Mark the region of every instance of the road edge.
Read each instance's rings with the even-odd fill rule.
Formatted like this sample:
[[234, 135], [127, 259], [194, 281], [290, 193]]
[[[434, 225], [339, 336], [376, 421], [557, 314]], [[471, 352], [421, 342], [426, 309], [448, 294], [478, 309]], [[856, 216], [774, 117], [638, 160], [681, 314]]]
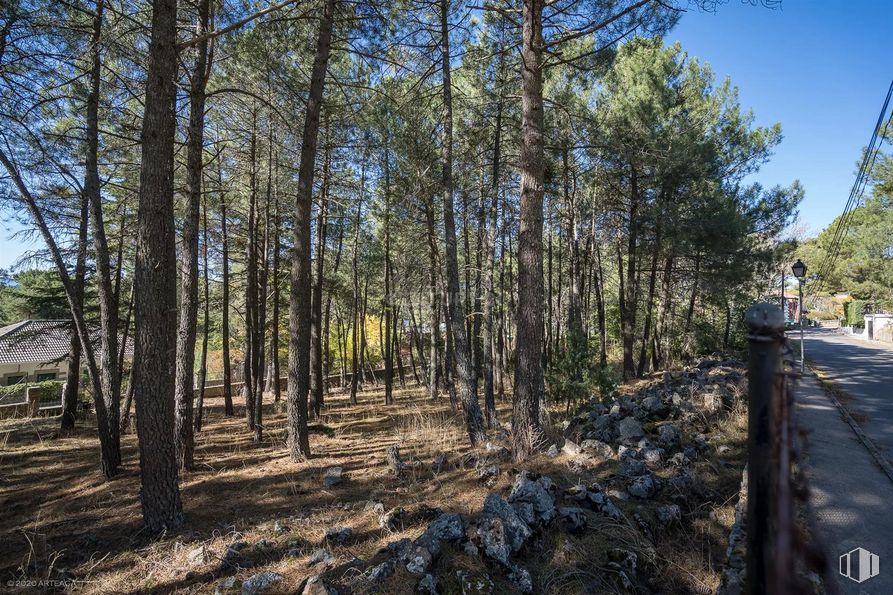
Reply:
[[838, 387], [831, 381], [824, 378], [815, 371], [821, 371], [821, 368], [810, 363], [807, 357], [807, 367], [808, 373], [814, 377], [856, 435], [864, 447], [868, 450], [872, 457], [891, 482], [893, 482], [893, 466], [887, 461], [878, 448], [840, 401], [835, 393], [838, 391], [845, 392], [842, 388]]

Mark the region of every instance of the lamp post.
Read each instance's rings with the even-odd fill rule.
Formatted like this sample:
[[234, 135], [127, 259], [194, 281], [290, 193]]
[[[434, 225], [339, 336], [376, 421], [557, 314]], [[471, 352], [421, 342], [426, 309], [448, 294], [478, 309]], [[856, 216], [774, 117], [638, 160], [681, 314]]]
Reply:
[[799, 258], [792, 266], [793, 275], [798, 279], [799, 295], [799, 300], [798, 315], [800, 328], [801, 350], [801, 360], [800, 365], [801, 373], [805, 371], [804, 349], [803, 294], [802, 288], [807, 269], [807, 267]]

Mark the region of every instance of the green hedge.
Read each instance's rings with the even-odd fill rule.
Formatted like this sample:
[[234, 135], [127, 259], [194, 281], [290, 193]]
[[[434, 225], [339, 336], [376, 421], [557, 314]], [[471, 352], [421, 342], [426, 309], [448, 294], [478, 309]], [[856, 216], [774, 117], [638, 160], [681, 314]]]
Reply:
[[0, 387], [0, 397], [4, 397], [21, 394], [23, 397], [29, 387], [39, 387], [41, 394], [41, 401], [53, 401], [60, 398], [64, 381], [60, 380], [49, 380], [41, 382], [27, 382], [9, 386], [4, 386]]
[[864, 326], [864, 314], [865, 302], [861, 300], [855, 300], [844, 303], [844, 315], [845, 325], [848, 326], [860, 327]]

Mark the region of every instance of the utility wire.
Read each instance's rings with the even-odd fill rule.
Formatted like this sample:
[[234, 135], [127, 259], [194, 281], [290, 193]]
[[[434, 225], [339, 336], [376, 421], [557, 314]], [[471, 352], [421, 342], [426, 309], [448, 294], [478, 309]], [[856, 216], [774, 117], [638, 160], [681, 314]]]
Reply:
[[[835, 261], [839, 254], [843, 241], [847, 234], [849, 225], [852, 220], [853, 212], [861, 205], [863, 195], [882, 142], [893, 116], [885, 122], [885, 118], [893, 93], [893, 81], [891, 81], [881, 110], [874, 128], [868, 147], [865, 152], [842, 215], [838, 218], [838, 222], [828, 249], [818, 269], [818, 281], [810, 290], [809, 297], [814, 296], [824, 288], [826, 278], [833, 270]], [[880, 133], [883, 125], [884, 132]]]

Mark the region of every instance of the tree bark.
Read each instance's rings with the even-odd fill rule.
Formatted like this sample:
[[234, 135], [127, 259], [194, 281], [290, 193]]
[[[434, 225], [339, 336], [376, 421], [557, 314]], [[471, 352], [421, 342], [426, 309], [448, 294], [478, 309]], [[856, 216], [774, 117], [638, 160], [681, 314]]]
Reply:
[[[384, 347], [383, 351], [385, 372], [384, 377], [384, 399], [385, 405], [393, 404], [393, 358], [394, 346], [392, 342], [392, 324], [397, 323], [394, 314], [394, 306], [392, 302], [392, 272], [390, 247], [390, 154], [387, 135], [385, 136], [384, 145], [384, 173], [385, 177], [384, 198], [385, 203], [384, 222], [384, 299], [383, 303], [384, 311]], [[396, 331], [393, 337], [396, 338]]]
[[231, 368], [229, 319], [230, 307], [229, 266], [229, 242], [227, 226], [227, 205], [223, 188], [222, 171], [222, 153], [218, 160], [218, 188], [220, 196], [219, 206], [221, 223], [221, 277], [222, 285], [221, 308], [222, 312], [221, 321], [222, 353], [224, 409], [225, 415], [230, 417], [234, 415], [232, 392], [232, 373]]
[[325, 85], [326, 72], [330, 55], [332, 31], [337, 0], [326, 0], [321, 17], [304, 123], [295, 212], [294, 251], [290, 297], [289, 320], [290, 328], [289, 357], [288, 407], [289, 453], [294, 462], [311, 456], [307, 424], [307, 406], [309, 385], [310, 317], [310, 272], [311, 267], [310, 228], [313, 183], [321, 107]]
[[[63, 409], [61, 417], [61, 428], [63, 432], [73, 430], [75, 426], [78, 399], [80, 384], [81, 350], [80, 343], [74, 322], [72, 322], [71, 328], [70, 347], [67, 362], [66, 382], [64, 386], [62, 399]], [[88, 234], [89, 207], [87, 199], [82, 197], [80, 212], [77, 256], [76, 260], [74, 284], [75, 295], [79, 305], [83, 306]]]
[[[186, 171], [187, 192], [182, 231], [180, 261], [180, 294], [181, 298], [177, 339], [175, 430], [177, 445], [178, 464], [181, 470], [192, 468], [194, 453], [193, 421], [195, 347], [197, 332], [198, 290], [198, 266], [199, 220], [202, 192], [205, 91], [210, 69], [208, 58], [208, 40], [203, 40], [195, 45], [196, 57], [194, 67], [190, 77], [189, 109], [189, 120], [186, 145], [187, 158]], [[198, 21], [196, 25], [196, 35], [202, 35], [207, 31], [210, 23], [210, 0], [201, 0], [198, 4]]]
[[[625, 289], [625, 295], [621, 308], [621, 336], [623, 348], [623, 377], [627, 380], [635, 377], [636, 371], [633, 357], [635, 337], [637, 294], [637, 252], [639, 224], [638, 220], [639, 200], [638, 174], [635, 165], [630, 165], [630, 205], [628, 214], [629, 218], [627, 233], [627, 253]], [[619, 275], [624, 275], [624, 271], [620, 270]]]
[[209, 280], [208, 257], [208, 230], [206, 202], [203, 198], [202, 205], [203, 231], [202, 253], [203, 263], [203, 331], [198, 378], [199, 390], [194, 420], [194, 431], [201, 431], [203, 422], [203, 409], [207, 371], [207, 360], [209, 325]]
[[258, 332], [256, 314], [258, 306], [257, 301], [258, 282], [257, 271], [257, 238], [256, 234], [257, 220], [257, 135], [256, 108], [252, 113], [252, 124], [249, 148], [250, 173], [249, 178], [249, 196], [245, 256], [245, 328], [243, 365], [243, 383], [242, 390], [245, 406], [246, 425], [250, 431], [255, 432], [255, 403], [257, 396], [255, 389], [256, 354], [255, 350], [256, 344], [255, 337]]
[[520, 154], [521, 174], [519, 245], [518, 262], [518, 290], [515, 374], [512, 423], [514, 456], [518, 460], [526, 458], [538, 444], [542, 433], [539, 408], [544, 390], [544, 380], [542, 362], [543, 334], [543, 257], [542, 253], [544, 177], [544, 128], [542, 67], [543, 63], [543, 0], [523, 0], [523, 15], [521, 63], [522, 95], [522, 142]]
[[117, 353], [118, 313], [113, 285], [108, 244], [105, 231], [98, 165], [98, 141], [99, 129], [98, 114], [102, 72], [100, 47], [105, 0], [97, 0], [92, 24], [90, 86], [86, 108], [86, 118], [85, 175], [83, 192], [89, 202], [94, 244], [94, 254], [100, 311], [101, 340], [100, 345], [100, 364], [102, 375], [103, 394], [108, 418], [109, 437], [112, 444], [111, 452], [116, 467], [120, 462], [120, 380], [117, 364]]
[[441, 65], [443, 80], [442, 171], [442, 184], [444, 218], [446, 285], [447, 305], [454, 348], [454, 354], [459, 385], [459, 397], [463, 405], [468, 435], [472, 446], [485, 438], [482, 416], [476, 393], [469, 357], [468, 341], [460, 297], [453, 195], [453, 174], [452, 169], [453, 135], [452, 92], [448, 14], [449, 6], [448, 0], [440, 0], [440, 14], [442, 57]]
[[640, 350], [637, 372], [638, 378], [643, 376], [648, 362], [647, 353], [647, 348], [650, 337], [656, 286], [658, 256], [660, 251], [661, 229], [659, 221], [656, 227], [649, 278], [648, 295], [646, 303], [645, 316], [643, 327], [642, 343]]
[[141, 501], [146, 528], [153, 533], [174, 528], [182, 523], [182, 506], [178, 487], [176, 449], [174, 434], [174, 371], [176, 363], [176, 268], [174, 210], [174, 151], [177, 60], [176, 43], [176, 0], [152, 0], [153, 12], [142, 131], [142, 143], [135, 278], [136, 283], [134, 380], [140, 453]]
[[[497, 75], [497, 84], [500, 89], [494, 126], [494, 140], [489, 209], [489, 213], [482, 218], [486, 219], [487, 231], [482, 236], [482, 247], [486, 260], [484, 267], [484, 289], [485, 295], [483, 317], [483, 372], [485, 415], [487, 427], [492, 428], [498, 426], [496, 412], [494, 388], [494, 352], [496, 348], [496, 341], [494, 337], [494, 309], [495, 305], [494, 276], [497, 228], [498, 204], [501, 158], [501, 143], [503, 108], [503, 98], [501, 88], [501, 76], [503, 60], [501, 53]], [[481, 226], [486, 225], [482, 219]]]
[[[311, 327], [310, 380], [310, 392], [311, 414], [319, 417], [324, 398], [322, 320], [322, 306], [324, 275], [324, 262], [326, 245], [328, 199], [331, 158], [331, 148], [327, 142], [324, 153], [322, 188], [319, 203], [316, 228], [315, 271], [312, 293]], [[328, 125], [325, 133], [328, 138]]]

